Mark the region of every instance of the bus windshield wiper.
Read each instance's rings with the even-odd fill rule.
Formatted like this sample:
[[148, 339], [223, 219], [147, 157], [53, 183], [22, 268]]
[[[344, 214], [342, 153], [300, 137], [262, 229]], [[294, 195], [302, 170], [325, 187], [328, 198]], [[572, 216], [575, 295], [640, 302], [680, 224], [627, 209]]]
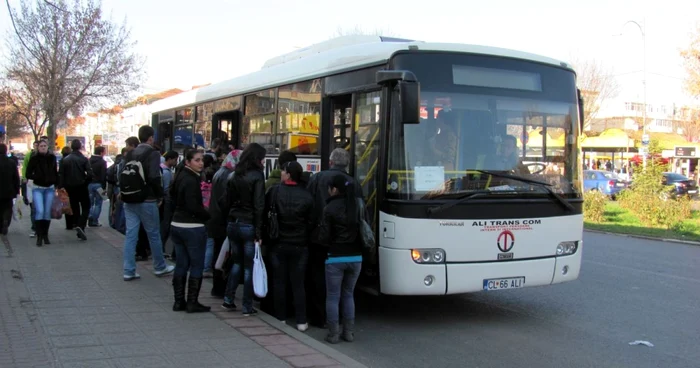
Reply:
[[526, 183], [537, 185], [545, 189], [550, 196], [550, 197], [554, 198], [557, 202], [570, 211], [574, 211], [574, 207], [565, 199], [560, 195], [551, 189], [552, 184], [540, 181], [519, 176], [496, 171], [484, 170], [469, 170], [493, 176], [510, 179]]
[[465, 193], [458, 197], [454, 198], [454, 200], [450, 202], [443, 204], [439, 206], [431, 207], [427, 209], [427, 214], [429, 218], [434, 214], [457, 205], [468, 201], [472, 199], [487, 196], [495, 193], [489, 190], [478, 190], [466, 193]]

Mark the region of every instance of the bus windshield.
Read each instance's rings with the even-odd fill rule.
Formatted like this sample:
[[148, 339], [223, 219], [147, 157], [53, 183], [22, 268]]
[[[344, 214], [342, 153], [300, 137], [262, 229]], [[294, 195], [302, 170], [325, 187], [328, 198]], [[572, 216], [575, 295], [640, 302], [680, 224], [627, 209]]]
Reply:
[[[580, 167], [578, 163], [578, 110], [575, 101], [548, 99], [540, 93], [541, 83], [530, 74], [516, 75], [485, 73], [488, 78], [476, 76], [458, 79], [455, 68], [453, 84], [472, 83], [479, 86], [468, 90], [483, 93], [463, 93], [459, 86], [442, 91], [421, 80], [421, 124], [401, 124], [392, 119], [393, 128], [389, 145], [388, 174], [388, 197], [396, 199], [433, 199], [459, 196], [470, 192], [486, 190], [510, 195], [505, 198], [526, 195], [547, 195], [547, 190], [543, 186], [496, 175], [501, 173], [545, 183], [556, 193], [565, 198], [573, 198], [581, 196]], [[522, 89], [517, 93], [512, 93], [512, 89]], [[472, 74], [480, 71], [475, 67]]]

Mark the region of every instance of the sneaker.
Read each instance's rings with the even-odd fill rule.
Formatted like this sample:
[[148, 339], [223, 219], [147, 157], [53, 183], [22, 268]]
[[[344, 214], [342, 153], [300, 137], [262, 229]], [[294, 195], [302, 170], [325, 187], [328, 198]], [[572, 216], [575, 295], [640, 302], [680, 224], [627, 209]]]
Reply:
[[171, 265], [166, 265], [166, 267], [162, 270], [158, 271], [154, 271], [154, 275], [159, 276], [163, 276], [173, 272], [175, 268], [175, 266]]
[[102, 227], [102, 224], [96, 223], [94, 224], [90, 224], [87, 226], [92, 227]]
[[88, 240], [87, 239], [87, 237], [83, 229], [79, 227], [76, 227], [76, 230], [78, 238], [84, 241]]
[[243, 316], [252, 316], [257, 315], [258, 311], [253, 308], [249, 311], [245, 312], [243, 312]]
[[226, 310], [231, 311], [237, 309], [237, 307], [233, 302], [229, 303], [225, 302], [222, 304], [222, 308]]
[[303, 332], [307, 331], [309, 327], [309, 324], [307, 323], [303, 323], [305, 324], [297, 324], [297, 327], [298, 331]]
[[30, 238], [34, 238], [36, 237], [36, 233], [33, 231], [31, 232], [30, 232], [29, 236]]
[[130, 281], [140, 279], [140, 275], [136, 273], [134, 275], [130, 275], [124, 274], [123, 276], [123, 280], [126, 281]]

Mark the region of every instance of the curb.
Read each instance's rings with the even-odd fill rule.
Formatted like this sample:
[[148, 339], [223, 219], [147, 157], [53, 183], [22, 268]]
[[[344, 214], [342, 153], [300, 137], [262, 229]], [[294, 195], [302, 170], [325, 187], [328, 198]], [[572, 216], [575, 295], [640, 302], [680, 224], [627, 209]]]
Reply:
[[594, 230], [584, 229], [584, 232], [587, 232], [601, 234], [611, 235], [623, 237], [627, 237], [647, 240], [660, 241], [674, 243], [689, 245], [700, 246], [700, 242], [696, 241], [691, 241], [676, 239], [655, 237], [649, 236], [637, 235], [621, 233], [609, 232], [610, 231]]
[[[357, 368], [368, 368], [368, 367], [337, 350], [305, 334], [286, 324], [282, 324], [274, 317], [258, 309], [258, 313], [256, 317], [270, 328], [279, 330], [282, 333], [296, 340], [300, 343], [332, 359], [346, 367]], [[123, 252], [123, 245], [112, 243], [109, 238], [119, 237], [123, 240], [124, 235], [108, 226], [104, 226], [96, 230], [102, 234], [98, 235], [104, 241], [116, 249]], [[222, 318], [220, 313], [212, 312], [219, 320], [231, 325], [231, 327], [241, 332], [252, 341], [261, 344], [256, 340], [250, 337], [256, 337], [245, 333], [238, 328], [226, 322], [226, 318]], [[137, 267], [150, 272], [149, 268], [137, 262]], [[283, 357], [271, 352], [290, 365], [293, 363]], [[166, 260], [167, 263], [172, 264], [172, 261]], [[203, 281], [211, 286], [211, 282]], [[254, 328], [259, 326], [248, 326]], [[247, 326], [238, 326], [244, 328]], [[302, 364], [301, 366], [310, 366]], [[267, 346], [260, 344], [264, 347]]]
[[281, 323], [274, 317], [260, 310], [258, 312], [258, 318], [280, 330], [284, 333], [298, 340], [302, 343], [313, 348], [335, 360], [347, 367], [362, 368], [369, 368], [344, 354], [333, 348], [286, 324]]

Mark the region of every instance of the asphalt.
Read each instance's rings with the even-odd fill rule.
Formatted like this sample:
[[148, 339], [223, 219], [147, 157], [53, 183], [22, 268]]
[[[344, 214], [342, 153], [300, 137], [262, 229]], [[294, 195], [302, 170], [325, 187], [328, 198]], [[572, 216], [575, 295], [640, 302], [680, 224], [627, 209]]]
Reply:
[[[700, 367], [700, 246], [591, 233], [584, 233], [583, 268], [579, 279], [568, 284], [491, 293], [481, 293], [444, 297], [374, 297], [362, 294], [357, 295], [357, 327], [356, 342], [337, 344], [336, 349], [370, 367]], [[649, 341], [654, 347], [628, 345], [635, 340]], [[312, 330], [311, 337], [322, 339], [323, 331]]]

